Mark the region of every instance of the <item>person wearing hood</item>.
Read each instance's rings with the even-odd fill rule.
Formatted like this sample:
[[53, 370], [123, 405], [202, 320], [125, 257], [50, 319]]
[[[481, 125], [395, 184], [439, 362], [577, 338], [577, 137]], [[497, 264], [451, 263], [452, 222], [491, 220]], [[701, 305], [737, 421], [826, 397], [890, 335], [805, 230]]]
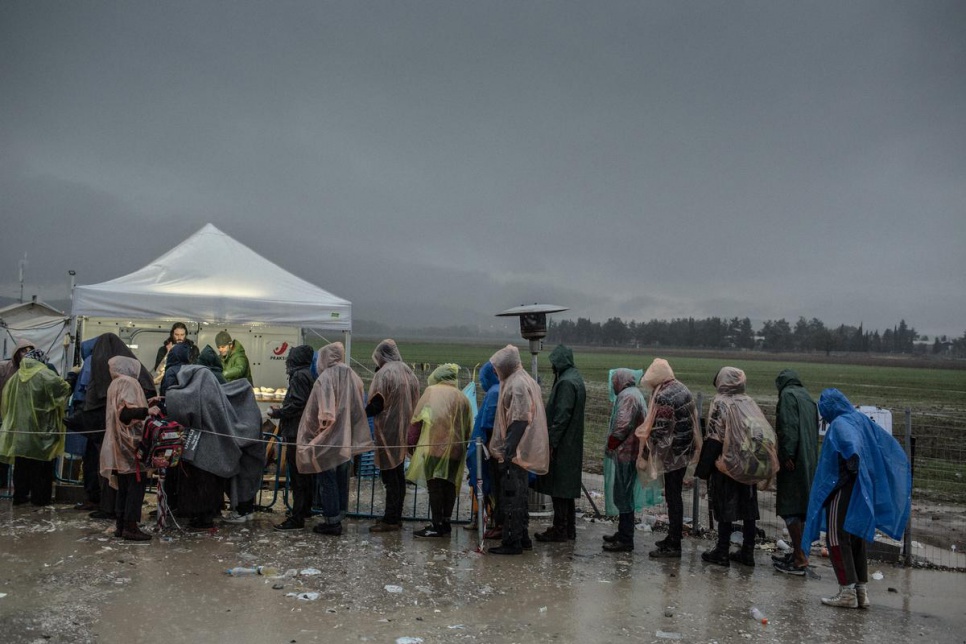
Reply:
[[[484, 533], [484, 538], [499, 538], [502, 532], [503, 518], [500, 513], [497, 497], [498, 493], [495, 487], [497, 480], [495, 468], [496, 462], [484, 448], [482, 456], [482, 471], [477, 472], [477, 439], [481, 439], [483, 445], [488, 445], [492, 437], [499, 394], [499, 379], [492, 364], [488, 361], [480, 368], [478, 376], [479, 383], [484, 395], [474, 420], [474, 425], [467, 451], [466, 463], [471, 490], [475, 490], [477, 478], [481, 478], [485, 503], [489, 506], [485, 516], [491, 517], [491, 528]], [[474, 522], [469, 529], [476, 529], [477, 515], [474, 511]]]
[[216, 334], [215, 342], [223, 364], [223, 378], [229, 382], [241, 379], [247, 379], [251, 384], [253, 381], [250, 366], [244, 347], [239, 341], [233, 339], [225, 329]]
[[42, 350], [32, 349], [20, 355], [18, 368], [5, 385], [0, 400], [0, 415], [2, 422], [0, 429], [0, 461], [14, 464], [14, 506], [28, 502], [38, 506], [48, 505], [52, 498], [54, 473], [54, 459], [63, 453], [65, 438], [63, 422], [70, 385], [46, 367], [46, 356]]
[[383, 517], [369, 528], [370, 532], [388, 532], [400, 530], [406, 489], [405, 461], [407, 453], [407, 433], [413, 413], [420, 396], [419, 382], [412, 370], [402, 359], [395, 340], [385, 339], [377, 345], [372, 355], [376, 368], [369, 390], [366, 415], [373, 418], [374, 439], [376, 446], [375, 459], [385, 490], [385, 509]]
[[636, 385], [635, 373], [631, 369], [619, 368], [612, 372], [610, 386], [615, 395], [607, 439], [605, 457], [615, 462], [613, 492], [614, 502], [619, 514], [618, 529], [615, 534], [604, 537], [603, 550], [611, 552], [628, 552], [634, 549], [635, 488], [637, 484], [636, 461], [640, 446], [634, 431], [643, 421], [646, 415], [646, 403], [643, 393]]
[[226, 384], [227, 382], [223, 375], [223, 366], [220, 358], [216, 351], [208, 344], [201, 351], [197, 359], [196, 364], [208, 368], [214, 375], [220, 384]]
[[473, 419], [469, 401], [458, 386], [458, 364], [448, 363], [440, 366], [429, 375], [427, 387], [420, 397], [412, 414], [409, 444], [415, 446], [406, 477], [407, 481], [428, 488], [432, 524], [414, 533], [416, 537], [446, 537], [452, 533], [451, 518], [456, 498], [457, 487], [461, 481], [467, 442], [471, 433]]
[[374, 445], [365, 413], [363, 381], [345, 363], [345, 350], [342, 342], [334, 342], [319, 350], [316, 365], [319, 375], [314, 384], [299, 425], [297, 444], [296, 461], [299, 472], [305, 474], [319, 473], [322, 485], [322, 521], [313, 528], [314, 533], [337, 536], [342, 534], [342, 521], [348, 509], [348, 476], [351, 459], [355, 456], [372, 450]]
[[777, 570], [787, 574], [804, 576], [808, 565], [808, 552], [802, 539], [811, 486], [813, 481], [818, 458], [818, 407], [802, 384], [797, 373], [787, 368], [778, 374], [775, 382], [779, 393], [776, 411], [776, 431], [778, 442], [778, 454], [780, 469], [777, 476], [776, 513], [785, 521], [793, 551], [786, 556], [782, 556], [773, 564]]
[[874, 540], [877, 529], [893, 539], [901, 540], [910, 514], [912, 479], [909, 461], [904, 450], [891, 434], [856, 409], [840, 390], [825, 389], [819, 397], [818, 407], [821, 418], [829, 424], [822, 446], [810, 494], [802, 543], [809, 546], [825, 527], [829, 555], [839, 586], [838, 595], [820, 600], [826, 605], [844, 608], [868, 608], [870, 604], [867, 588], [868, 574], [866, 543]]
[[553, 524], [544, 531], [533, 536], [540, 542], [563, 542], [576, 539], [576, 523], [575, 502], [581, 491], [584, 426], [584, 412], [586, 397], [585, 386], [581, 375], [575, 366], [572, 350], [561, 343], [552, 351], [549, 358], [554, 374], [554, 381], [546, 407], [550, 454], [549, 470], [546, 474], [538, 477], [534, 487], [535, 491], [549, 495], [553, 504]]
[[311, 474], [301, 474], [296, 467], [298, 429], [314, 383], [311, 373], [311, 367], [314, 351], [310, 345], [300, 345], [290, 349], [285, 365], [288, 379], [288, 387], [281, 407], [272, 407], [268, 414], [270, 418], [279, 420], [279, 435], [284, 440], [288, 482], [292, 492], [292, 504], [290, 516], [282, 522], [274, 526], [274, 530], [283, 531], [303, 529], [306, 521], [311, 515], [315, 476]]
[[641, 446], [637, 461], [638, 474], [644, 483], [655, 480], [664, 474], [664, 494], [668, 510], [669, 532], [666, 538], [657, 542], [655, 549], [649, 552], [651, 558], [680, 558], [683, 529], [683, 485], [687, 467], [693, 463], [696, 455], [700, 450], [701, 440], [696, 407], [691, 393], [686, 386], [675, 378], [673, 371], [666, 360], [657, 357], [645, 371], [643, 380], [652, 391], [645, 420], [634, 432], [640, 440]]
[[179, 343], [173, 345], [168, 352], [165, 362], [165, 368], [159, 391], [160, 396], [164, 397], [168, 389], [172, 386], [178, 384], [177, 376], [182, 367], [186, 366], [191, 364], [190, 351], [190, 347], [184, 343]]
[[[109, 366], [109, 361], [112, 357], [121, 356], [138, 359], [121, 339], [115, 333], [104, 333], [96, 338], [90, 357], [90, 379], [85, 395], [82, 419], [88, 441], [94, 441], [98, 464], [106, 428], [107, 392], [113, 380]], [[90, 514], [91, 518], [100, 519], [116, 519], [115, 508], [116, 504], [115, 491], [104, 477], [98, 476], [101, 491], [99, 508]], [[155, 396], [156, 391], [153, 379], [145, 367], [141, 364], [137, 377], [146, 398], [150, 399]]]
[[[91, 377], [91, 356], [98, 337], [83, 340], [80, 346], [82, 365], [71, 398], [68, 410], [67, 426], [70, 431], [84, 430], [83, 411], [87, 390], [89, 386]], [[90, 439], [83, 433], [85, 446], [82, 461], [83, 484], [86, 498], [84, 502], [75, 505], [75, 509], [82, 511], [92, 511], [97, 509], [100, 503], [101, 487], [99, 476], [100, 443]]]
[[150, 415], [157, 415], [161, 412], [157, 406], [149, 407], [144, 392], [137, 379], [141, 365], [137, 360], [121, 356], [109, 359], [109, 368], [114, 378], [107, 392], [106, 432], [100, 458], [100, 474], [109, 480], [111, 486], [117, 490], [115, 510], [116, 516], [115, 537], [136, 541], [148, 541], [152, 537], [140, 529], [141, 511], [148, 478], [147, 470], [142, 474], [137, 463], [137, 448], [142, 438], [145, 419]]
[[[26, 339], [22, 339], [16, 342], [15, 348], [10, 360], [0, 363], [0, 395], [2, 395], [3, 390], [10, 377], [17, 372], [21, 361], [24, 355], [35, 348], [32, 342]], [[9, 476], [9, 465], [5, 463], [0, 462], [0, 489], [7, 487]], [[2, 419], [0, 419], [0, 426], [2, 426]]]
[[[757, 484], [770, 482], [775, 476], [778, 466], [774, 431], [753, 399], [745, 393], [746, 377], [743, 371], [734, 367], [727, 366], [720, 369], [714, 380], [717, 393], [711, 404], [706, 435], [695, 475], [709, 481], [708, 500], [712, 517], [719, 523], [716, 548], [702, 554], [702, 561], [727, 567], [734, 561], [751, 567], [755, 565], [754, 551], [759, 510], [757, 496]], [[729, 553], [733, 522], [742, 521], [742, 545], [739, 552]]]
[[533, 545], [527, 533], [529, 520], [527, 497], [529, 470], [540, 476], [548, 471], [550, 455], [546, 413], [539, 386], [533, 378], [523, 369], [517, 347], [508, 345], [489, 358], [501, 382], [493, 433], [489, 446], [492, 457], [499, 463], [500, 503], [504, 518], [501, 545], [488, 551], [493, 554], [518, 555]]

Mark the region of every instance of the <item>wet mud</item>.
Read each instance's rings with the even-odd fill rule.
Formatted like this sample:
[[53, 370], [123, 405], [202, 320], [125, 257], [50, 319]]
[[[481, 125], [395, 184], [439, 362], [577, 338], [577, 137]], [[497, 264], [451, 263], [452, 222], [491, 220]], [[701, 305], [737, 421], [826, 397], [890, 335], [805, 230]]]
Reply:
[[[834, 575], [826, 560], [816, 560], [814, 578], [787, 577], [772, 570], [768, 551], [757, 552], [757, 566], [722, 568], [701, 563], [700, 552], [711, 547], [706, 540], [686, 539], [681, 561], [650, 560], [646, 554], [657, 535], [639, 531], [634, 553], [611, 554], [600, 551], [601, 537], [613, 531], [611, 524], [583, 522], [576, 543], [540, 544], [520, 557], [476, 553], [476, 534], [458, 529], [447, 539], [414, 539], [410, 523], [399, 533], [369, 534], [366, 521], [347, 520], [342, 537], [320, 536], [307, 530], [281, 533], [270, 528], [279, 515], [263, 514], [249, 524], [223, 526], [208, 534], [169, 532], [142, 545], [113, 538], [113, 523], [93, 520], [67, 507], [13, 509], [9, 501], [0, 501], [0, 596], [0, 639], [4, 642], [309, 642], [666, 642], [962, 642], [966, 641], [966, 574], [870, 564], [883, 578], [870, 581], [871, 610], [842, 610], [822, 606], [819, 598], [836, 593]], [[276, 569], [277, 575], [228, 576], [227, 568], [262, 566]], [[750, 618], [750, 607], [757, 607], [770, 621], [764, 626]], [[543, 529], [541, 520], [531, 523], [531, 531]]]

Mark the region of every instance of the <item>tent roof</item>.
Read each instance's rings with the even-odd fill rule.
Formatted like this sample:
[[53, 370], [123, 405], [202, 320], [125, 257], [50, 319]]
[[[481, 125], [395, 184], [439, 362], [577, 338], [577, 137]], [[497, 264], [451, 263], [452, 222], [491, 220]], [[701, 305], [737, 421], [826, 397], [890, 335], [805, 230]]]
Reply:
[[177, 246], [139, 270], [103, 283], [75, 287], [72, 314], [77, 316], [119, 318], [192, 320], [228, 324], [262, 324], [351, 330], [351, 303], [289, 273], [210, 224], [207, 225]]
[[42, 302], [37, 302], [16, 303], [0, 308], [0, 326], [7, 327], [15, 330], [19, 328], [31, 328], [56, 324], [64, 321], [67, 316], [62, 312]]

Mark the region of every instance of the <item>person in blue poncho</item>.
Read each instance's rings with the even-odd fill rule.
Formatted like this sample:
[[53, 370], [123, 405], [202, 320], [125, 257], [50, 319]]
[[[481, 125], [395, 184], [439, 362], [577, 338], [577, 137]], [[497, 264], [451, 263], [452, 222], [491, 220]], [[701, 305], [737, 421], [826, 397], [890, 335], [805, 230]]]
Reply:
[[[476, 414], [466, 459], [470, 487], [475, 490], [476, 481], [478, 476], [482, 478], [483, 493], [489, 508], [488, 516], [492, 517], [492, 527], [488, 538], [501, 538], [502, 520], [496, 500], [498, 493], [494, 486], [498, 479], [492, 470], [496, 463], [490, 459], [484, 450], [482, 461], [482, 471], [478, 473], [476, 465], [477, 438], [482, 438], [483, 444], [488, 445], [491, 438], [495, 421], [497, 403], [499, 396], [499, 380], [495, 370], [490, 362], [486, 362], [479, 370], [479, 384], [484, 393], [484, 398]], [[474, 523], [470, 529], [474, 528], [477, 515], [474, 511]]]
[[824, 605], [847, 608], [868, 608], [866, 541], [873, 541], [877, 529], [894, 539], [901, 539], [910, 513], [912, 480], [909, 462], [901, 446], [889, 433], [855, 408], [842, 392], [836, 389], [827, 389], [821, 393], [818, 406], [821, 417], [830, 424], [822, 446], [817, 469], [810, 493], [807, 517], [802, 544], [811, 544], [825, 526], [829, 555], [840, 587], [837, 596], [821, 599]]

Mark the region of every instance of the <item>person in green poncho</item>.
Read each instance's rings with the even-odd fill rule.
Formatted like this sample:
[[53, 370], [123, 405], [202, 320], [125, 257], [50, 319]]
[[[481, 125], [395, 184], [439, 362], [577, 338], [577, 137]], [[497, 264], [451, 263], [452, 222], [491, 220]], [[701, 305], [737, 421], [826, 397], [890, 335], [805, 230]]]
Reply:
[[423, 392], [413, 412], [408, 441], [414, 448], [406, 478], [411, 482], [425, 485], [428, 489], [432, 524], [414, 533], [415, 537], [445, 537], [451, 533], [451, 517], [455, 503], [457, 488], [462, 479], [467, 442], [472, 432], [473, 417], [469, 401], [457, 385], [459, 366], [451, 363], [439, 366], [428, 378], [428, 386]]
[[65, 433], [63, 422], [67, 399], [70, 394], [70, 385], [46, 366], [46, 357], [43, 351], [34, 349], [24, 355], [17, 370], [10, 378], [4, 387], [0, 401], [0, 415], [3, 421], [0, 431], [0, 461], [14, 464], [14, 506], [28, 502], [38, 506], [48, 505], [51, 501], [54, 472], [54, 459], [64, 451]]

